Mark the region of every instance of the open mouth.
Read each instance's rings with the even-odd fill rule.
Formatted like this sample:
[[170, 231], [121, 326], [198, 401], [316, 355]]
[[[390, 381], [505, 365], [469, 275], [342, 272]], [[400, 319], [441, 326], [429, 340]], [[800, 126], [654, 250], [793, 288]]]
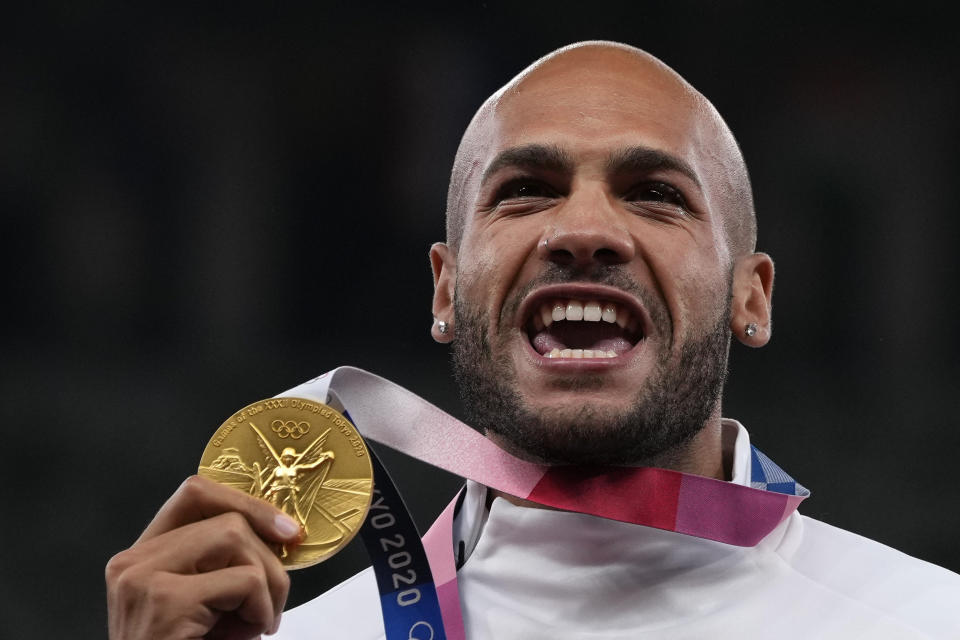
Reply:
[[530, 343], [536, 352], [547, 358], [571, 358], [576, 359], [593, 358], [610, 359], [628, 352], [644, 338], [641, 322], [627, 306], [621, 303], [609, 300], [564, 298], [553, 298], [534, 305], [525, 327]]

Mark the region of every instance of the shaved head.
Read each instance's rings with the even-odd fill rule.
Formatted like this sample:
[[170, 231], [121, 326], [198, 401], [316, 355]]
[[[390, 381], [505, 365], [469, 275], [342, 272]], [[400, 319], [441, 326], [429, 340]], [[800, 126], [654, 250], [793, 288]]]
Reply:
[[657, 58], [637, 48], [615, 42], [589, 41], [570, 45], [548, 54], [525, 69], [486, 101], [474, 116], [461, 141], [454, 163], [447, 197], [446, 220], [447, 244], [457, 251], [467, 225], [466, 215], [486, 166], [491, 139], [512, 98], [523, 94], [533, 86], [549, 82], [564, 86], [576, 86], [577, 77], [604, 74], [643, 83], [648, 94], [662, 95], [683, 105], [683, 113], [678, 114], [678, 120], [690, 129], [689, 138], [710, 182], [705, 186], [713, 206], [722, 218], [726, 240], [733, 258], [753, 252], [756, 241], [756, 221], [749, 177], [741, 152], [731, 132], [713, 105], [678, 74]]

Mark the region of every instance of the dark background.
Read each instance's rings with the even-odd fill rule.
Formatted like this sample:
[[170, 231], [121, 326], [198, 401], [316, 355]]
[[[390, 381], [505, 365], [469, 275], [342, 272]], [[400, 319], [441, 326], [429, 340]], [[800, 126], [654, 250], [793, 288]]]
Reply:
[[[165, 498], [191, 473], [208, 438], [230, 412], [343, 363], [388, 376], [452, 412], [459, 411], [444, 349], [430, 340], [428, 246], [442, 236], [446, 180], [460, 134], [481, 101], [533, 59], [572, 40], [608, 37], [646, 48], [675, 68], [714, 101], [737, 135], [752, 171], [760, 220], [760, 246], [778, 261], [774, 341], [761, 351], [734, 346], [725, 412], [749, 426], [755, 443], [814, 491], [804, 512], [959, 571], [956, 459], [958, 449], [958, 268], [958, 49], [952, 21], [924, 2], [854, 11], [829, 4], [685, 3], [475, 3], [411, 7], [329, 3], [293, 7], [287, 3], [197, 3], [148, 9], [107, 2], [10, 6], [0, 23], [0, 211], [3, 220], [0, 406], [4, 440], [0, 637], [101, 637], [104, 633], [103, 564], [133, 541]], [[421, 524], [430, 522], [458, 482], [392, 456], [387, 460]], [[361, 550], [295, 576], [295, 602], [364, 566]]]

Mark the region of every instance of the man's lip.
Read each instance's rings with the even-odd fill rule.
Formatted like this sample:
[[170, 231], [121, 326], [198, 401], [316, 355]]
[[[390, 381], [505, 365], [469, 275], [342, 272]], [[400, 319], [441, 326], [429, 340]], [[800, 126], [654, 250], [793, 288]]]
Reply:
[[603, 302], [607, 301], [615, 303], [624, 307], [638, 323], [638, 328], [645, 340], [651, 333], [653, 328], [649, 313], [644, 306], [638, 299], [622, 290], [617, 288], [589, 283], [566, 283], [557, 285], [548, 285], [534, 290], [524, 299], [518, 310], [518, 317], [515, 321], [519, 329], [525, 333], [527, 324], [532, 316], [542, 304], [563, 298], [583, 300], [597, 300]]

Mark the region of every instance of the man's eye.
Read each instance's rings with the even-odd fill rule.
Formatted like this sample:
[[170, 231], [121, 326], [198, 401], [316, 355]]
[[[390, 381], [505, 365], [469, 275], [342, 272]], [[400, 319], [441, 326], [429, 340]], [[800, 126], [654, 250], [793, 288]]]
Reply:
[[522, 181], [512, 181], [507, 183], [500, 188], [497, 193], [497, 200], [500, 201], [513, 199], [534, 198], [552, 198], [556, 196], [556, 192], [548, 186], [542, 183], [533, 181], [524, 180]]
[[643, 184], [636, 188], [627, 195], [628, 200], [636, 202], [655, 202], [671, 204], [681, 207], [685, 207], [686, 203], [681, 193], [676, 188], [664, 183], [656, 182]]

